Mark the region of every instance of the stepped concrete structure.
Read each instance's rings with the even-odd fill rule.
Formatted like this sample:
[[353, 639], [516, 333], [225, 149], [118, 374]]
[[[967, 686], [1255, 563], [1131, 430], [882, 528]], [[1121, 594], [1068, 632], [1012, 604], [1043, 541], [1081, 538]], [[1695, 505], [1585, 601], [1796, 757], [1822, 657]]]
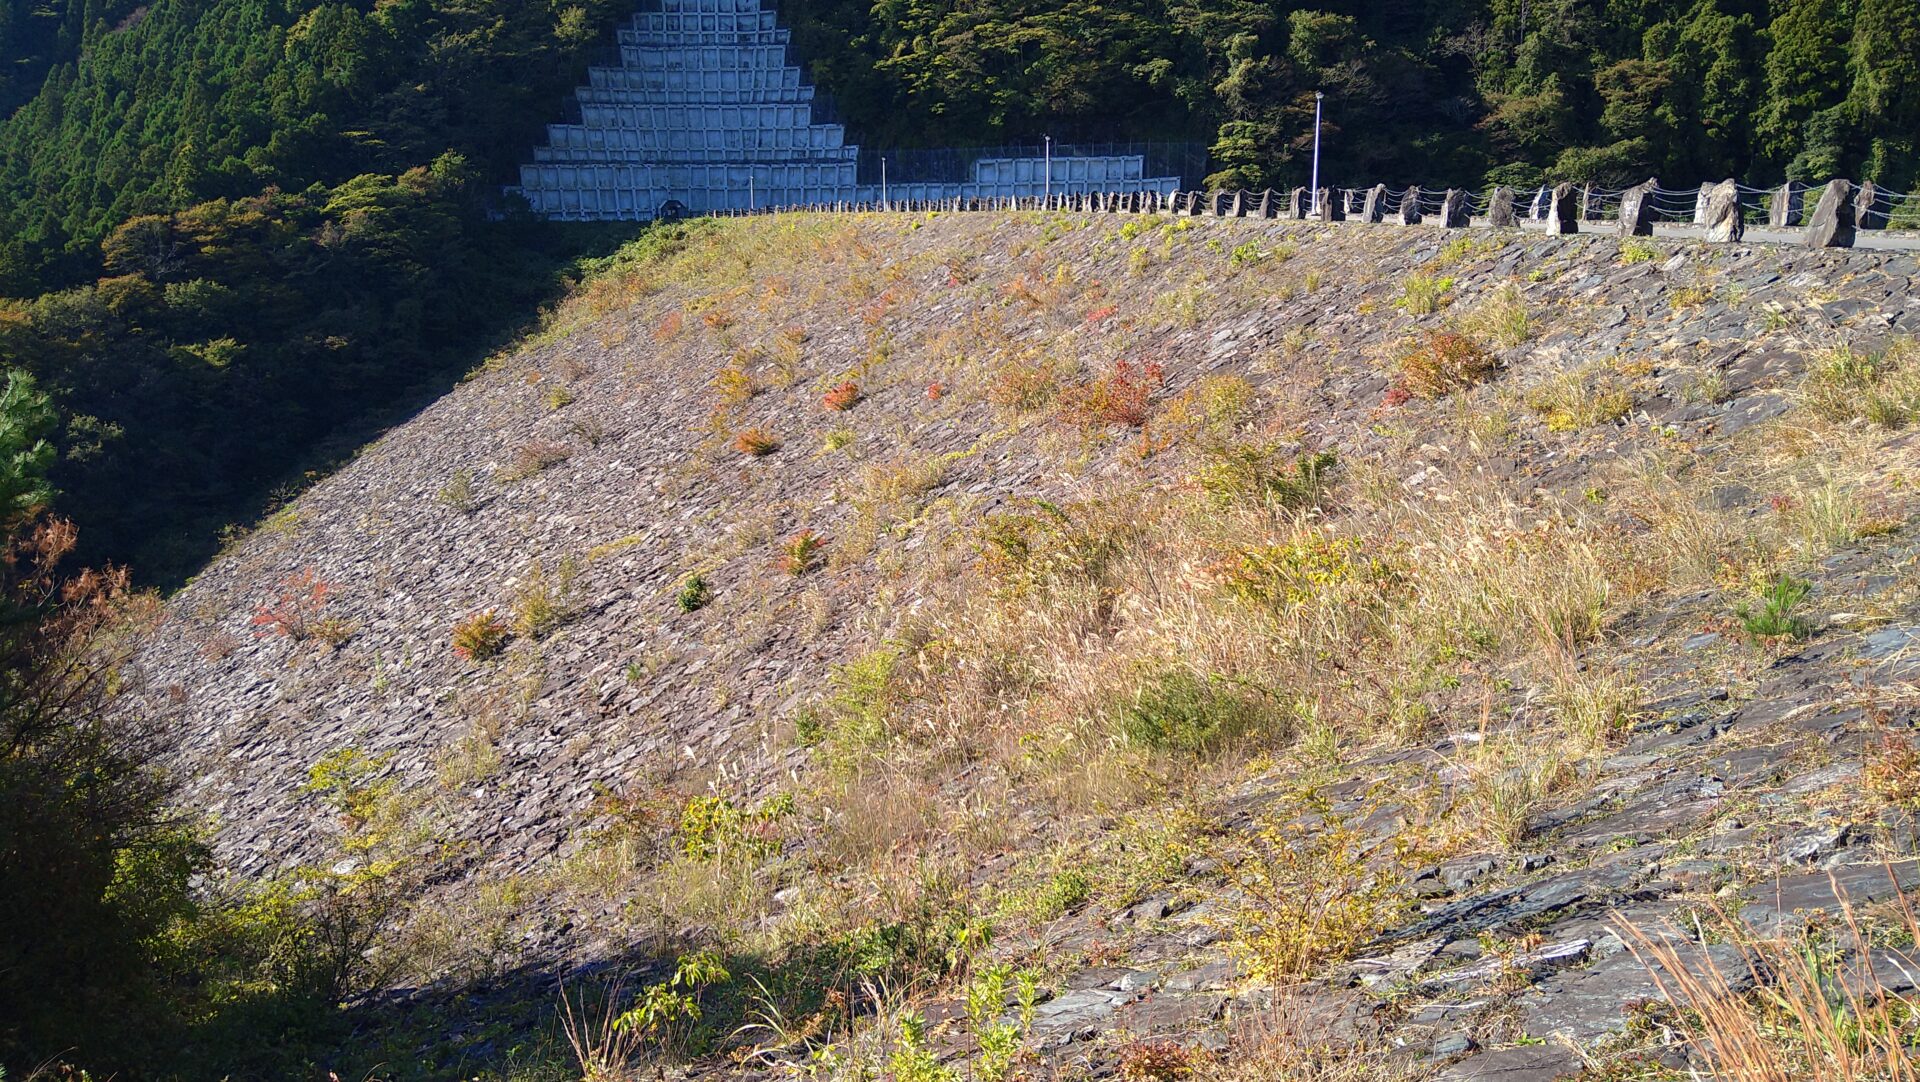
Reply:
[[983, 199], [1097, 192], [1174, 192], [1182, 186], [1180, 176], [1148, 177], [1144, 155], [1060, 155], [1048, 163], [1037, 157], [975, 157], [960, 181], [895, 176], [891, 184], [862, 182], [859, 147], [847, 143], [843, 125], [815, 122], [815, 90], [789, 58], [790, 33], [759, 0], [657, 0], [618, 31], [618, 65], [591, 67], [588, 84], [577, 89], [578, 122], [548, 125], [548, 145], [534, 149], [534, 161], [522, 167], [518, 192], [537, 214], [571, 221], [652, 219], [665, 208], [695, 213], [748, 210], [819, 203]]

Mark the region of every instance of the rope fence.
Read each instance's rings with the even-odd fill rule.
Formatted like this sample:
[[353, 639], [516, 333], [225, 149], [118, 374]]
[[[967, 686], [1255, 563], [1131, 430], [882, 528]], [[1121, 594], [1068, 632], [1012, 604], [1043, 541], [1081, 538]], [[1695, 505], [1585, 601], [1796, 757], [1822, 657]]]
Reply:
[[[713, 217], [741, 217], [795, 211], [884, 212], [942, 212], [1036, 210], [1336, 221], [1431, 223], [1458, 229], [1478, 218], [1495, 227], [1544, 222], [1548, 233], [1578, 233], [1581, 223], [1614, 223], [1621, 236], [1650, 235], [1655, 223], [1702, 226], [1710, 241], [1741, 241], [1749, 224], [1776, 230], [1801, 229], [1803, 244], [1818, 247], [1849, 247], [1859, 231], [1920, 230], [1920, 195], [1839, 180], [1815, 188], [1791, 182], [1775, 188], [1756, 188], [1732, 180], [1685, 189], [1666, 188], [1654, 180], [1625, 190], [1567, 184], [1523, 190], [1502, 187], [1483, 190], [1406, 188], [1321, 188], [1318, 199], [1304, 187], [1288, 191], [1082, 192], [1033, 197], [966, 198], [817, 203], [710, 212]], [[662, 217], [678, 217], [664, 208]]]

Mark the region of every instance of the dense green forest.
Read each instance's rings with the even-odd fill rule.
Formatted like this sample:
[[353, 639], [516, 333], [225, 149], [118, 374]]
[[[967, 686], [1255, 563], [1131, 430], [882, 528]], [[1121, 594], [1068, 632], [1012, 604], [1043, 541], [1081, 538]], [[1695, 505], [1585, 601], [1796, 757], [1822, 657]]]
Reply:
[[[488, 221], [488, 206], [628, 7], [626, 0], [154, 0], [0, 0], [0, 195], [0, 297], [0, 362], [36, 373], [64, 416], [53, 480], [89, 538], [84, 555], [130, 562], [146, 581], [176, 581], [206, 556], [221, 525], [258, 515], [273, 491], [351, 443], [393, 406], [432, 392], [551, 289], [582, 238], [529, 223]], [[1328, 95], [1324, 175], [1357, 183], [1529, 184], [1549, 177], [1620, 182], [1656, 174], [1679, 186], [1731, 175], [1754, 183], [1844, 175], [1909, 189], [1920, 161], [1920, 0], [1454, 0], [1298, 7], [1238, 0], [1132, 0], [1063, 4], [1016, 0], [792, 0], [780, 7], [820, 85], [835, 96], [855, 138], [873, 146], [980, 145], [1038, 137], [1184, 139], [1211, 146], [1213, 185], [1257, 188], [1303, 181], [1314, 89]]]

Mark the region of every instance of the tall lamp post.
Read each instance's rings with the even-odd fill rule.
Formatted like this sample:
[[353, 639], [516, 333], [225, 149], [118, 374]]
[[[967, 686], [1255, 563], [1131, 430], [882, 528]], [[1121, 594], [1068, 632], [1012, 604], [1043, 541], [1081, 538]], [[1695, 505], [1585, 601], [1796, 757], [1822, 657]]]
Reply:
[[1318, 182], [1320, 151], [1322, 106], [1323, 92], [1315, 91], [1315, 120], [1311, 172], [1311, 196], [1312, 216], [1316, 219], [1320, 218], [1321, 209], [1319, 204], [1320, 192]]
[[1051, 184], [1051, 142], [1050, 135], [1043, 135], [1043, 208], [1050, 206]]

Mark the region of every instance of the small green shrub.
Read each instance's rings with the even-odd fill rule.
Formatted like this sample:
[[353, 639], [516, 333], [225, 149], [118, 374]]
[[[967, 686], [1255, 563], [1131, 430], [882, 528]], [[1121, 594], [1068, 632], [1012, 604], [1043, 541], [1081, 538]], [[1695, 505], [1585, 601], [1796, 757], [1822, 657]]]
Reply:
[[1135, 745], [1199, 756], [1217, 752], [1266, 728], [1269, 721], [1260, 703], [1248, 691], [1221, 678], [1198, 675], [1184, 667], [1163, 671], [1142, 684], [1130, 698], [1115, 709], [1115, 722], [1122, 735]]
[[1757, 600], [1758, 604], [1744, 603], [1737, 606], [1735, 612], [1747, 634], [1756, 641], [1784, 638], [1805, 638], [1811, 631], [1811, 624], [1804, 616], [1796, 615], [1794, 611], [1811, 593], [1811, 583], [1782, 575]]
[[1228, 935], [1228, 946], [1255, 977], [1277, 985], [1309, 976], [1321, 966], [1346, 959], [1389, 924], [1405, 903], [1400, 882], [1390, 870], [1394, 863], [1371, 860], [1367, 840], [1359, 830], [1335, 816], [1322, 800], [1310, 797], [1308, 804], [1323, 815], [1324, 823], [1307, 826], [1278, 816], [1265, 819], [1246, 839], [1245, 850], [1226, 860], [1228, 878], [1240, 893], [1217, 922]]
[[437, 495], [441, 504], [461, 514], [471, 514], [478, 506], [475, 489], [475, 475], [471, 469], [462, 468], [455, 471], [441, 488]]
[[711, 601], [712, 591], [705, 578], [697, 573], [685, 579], [676, 595], [676, 605], [682, 613], [692, 613], [704, 607]]
[[743, 808], [725, 796], [704, 795], [691, 798], [685, 803], [675, 835], [676, 846], [687, 858], [704, 861], [741, 857], [762, 861], [778, 852], [781, 844], [777, 824], [792, 814], [795, 804], [792, 795], [783, 793], [762, 801], [750, 808]]
[[1659, 252], [1652, 242], [1641, 238], [1629, 237], [1622, 240], [1620, 246], [1620, 263], [1628, 265], [1649, 262], [1657, 258]]
[[783, 543], [778, 564], [781, 570], [793, 577], [804, 576], [819, 565], [821, 551], [827, 544], [826, 538], [809, 529], [798, 532]]
[[563, 558], [552, 575], [548, 573], [543, 562], [536, 560], [531, 564], [515, 595], [515, 630], [525, 638], [538, 640], [551, 633], [572, 617], [577, 564], [570, 558]]
[[1422, 315], [1431, 314], [1446, 306], [1455, 283], [1452, 277], [1439, 277], [1426, 272], [1414, 272], [1403, 281], [1402, 294], [1395, 302], [1396, 306], [1411, 315]]
[[1258, 500], [1280, 509], [1316, 506], [1330, 484], [1338, 462], [1335, 451], [1304, 452], [1290, 459], [1273, 443], [1209, 448], [1193, 479], [1213, 504], [1224, 507], [1243, 500]]

